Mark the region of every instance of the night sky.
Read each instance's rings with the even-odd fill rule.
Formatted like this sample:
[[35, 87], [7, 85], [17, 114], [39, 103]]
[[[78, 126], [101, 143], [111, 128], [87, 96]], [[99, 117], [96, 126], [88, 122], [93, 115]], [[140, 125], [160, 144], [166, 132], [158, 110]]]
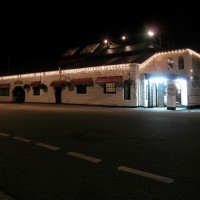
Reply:
[[174, 49], [179, 48], [190, 48], [200, 53], [200, 17], [197, 3], [190, 1], [185, 2], [163, 1], [158, 2], [152, 1], [118, 1], [114, 2], [104, 1], [80, 1], [80, 2], [65, 0], [67, 1], [30, 1], [8, 1], [0, 4], [0, 21], [1, 27], [0, 36], [0, 72], [6, 72], [8, 65], [11, 70], [27, 63], [33, 60], [43, 59], [61, 56], [64, 52], [70, 48], [101, 42], [106, 37], [115, 42], [120, 42], [120, 38], [124, 33], [128, 38], [127, 43], [136, 43], [148, 40], [146, 33], [148, 29], [154, 29], [157, 34], [161, 39], [163, 45]]

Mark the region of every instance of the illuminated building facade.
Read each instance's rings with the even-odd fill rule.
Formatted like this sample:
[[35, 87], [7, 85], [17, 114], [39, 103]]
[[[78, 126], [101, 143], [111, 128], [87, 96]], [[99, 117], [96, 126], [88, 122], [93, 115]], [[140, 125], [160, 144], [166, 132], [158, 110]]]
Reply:
[[84, 48], [74, 48], [67, 51], [55, 65], [47, 70], [38, 69], [38, 72], [13, 74], [8, 76], [0, 76], [0, 102], [12, 102], [21, 103], [25, 102], [44, 103], [97, 105], [131, 107], [165, 107], [169, 109], [175, 110], [177, 106], [191, 107], [200, 105], [200, 55], [194, 51], [187, 49], [168, 51], [159, 51], [151, 46], [140, 45], [136, 46], [118, 46], [114, 44], [103, 46], [99, 44], [88, 45]]

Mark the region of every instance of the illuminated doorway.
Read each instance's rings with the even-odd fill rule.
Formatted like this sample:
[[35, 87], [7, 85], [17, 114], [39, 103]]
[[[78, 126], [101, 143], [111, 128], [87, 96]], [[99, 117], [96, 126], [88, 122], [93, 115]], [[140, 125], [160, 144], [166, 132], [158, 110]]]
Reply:
[[167, 76], [162, 75], [158, 76], [149, 74], [145, 77], [147, 77], [147, 80], [145, 85], [146, 89], [146, 99], [145, 106], [152, 107], [156, 107], [154, 106], [161, 107], [166, 107], [168, 102], [167, 103], [168, 96], [167, 98], [168, 85], [168, 81], [171, 80], [172, 80], [174, 85], [176, 89], [175, 93], [176, 99], [174, 103], [176, 103], [176, 106], [187, 106], [188, 104], [188, 91], [187, 87], [188, 83], [188, 78], [184, 76], [182, 77], [177, 78], [177, 75], [165, 75]]
[[179, 82], [175, 82], [176, 90], [176, 105], [179, 106], [180, 106], [182, 101], [181, 100], [181, 84]]

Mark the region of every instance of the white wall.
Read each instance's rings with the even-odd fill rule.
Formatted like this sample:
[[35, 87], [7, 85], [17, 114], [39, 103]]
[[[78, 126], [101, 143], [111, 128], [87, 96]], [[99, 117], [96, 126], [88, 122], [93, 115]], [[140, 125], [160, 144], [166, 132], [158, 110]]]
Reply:
[[[98, 105], [121, 106], [137, 106], [138, 96], [137, 98], [138, 88], [137, 84], [138, 74], [138, 65], [130, 64], [127, 65], [118, 65], [108, 66], [93, 68], [80, 69], [74, 70], [62, 70], [61, 76], [57, 73], [48, 74], [48, 72], [35, 75], [33, 74], [29, 76], [12, 76], [8, 77], [0, 78], [0, 83], [11, 83], [11, 96], [7, 97], [0, 96], [0, 102], [4, 101], [11, 102], [13, 101], [13, 94], [12, 92], [17, 85], [14, 85], [15, 80], [19, 80], [23, 82], [22, 86], [25, 84], [29, 84], [34, 81], [40, 81], [46, 85], [48, 89], [45, 91], [42, 89], [40, 89], [40, 95], [33, 95], [33, 88], [25, 89], [25, 102], [48, 103], [55, 103], [55, 92], [54, 88], [50, 86], [50, 83], [59, 79], [64, 80], [70, 82], [70, 80], [80, 78], [92, 78], [95, 83], [91, 86], [87, 86], [87, 94], [77, 94], [75, 85], [71, 91], [68, 86], [62, 89], [62, 95], [61, 99], [62, 103], [73, 104], [81, 104]], [[131, 86], [131, 100], [124, 100], [124, 87], [123, 83], [116, 83], [116, 94], [104, 94], [104, 89], [101, 84], [96, 84], [95, 81], [97, 77], [103, 77], [105, 76], [123, 76], [124, 81], [129, 79], [133, 80], [133, 84]]]

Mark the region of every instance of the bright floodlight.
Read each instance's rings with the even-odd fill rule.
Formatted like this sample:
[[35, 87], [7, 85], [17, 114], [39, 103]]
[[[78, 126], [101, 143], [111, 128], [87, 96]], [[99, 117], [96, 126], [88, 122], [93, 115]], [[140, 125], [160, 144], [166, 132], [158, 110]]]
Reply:
[[125, 40], [127, 38], [124, 36], [122, 36], [122, 40]]
[[105, 38], [104, 43], [107, 44], [108, 42], [107, 38], [106, 40]]
[[148, 31], [148, 35], [151, 37], [155, 36], [154, 35], [154, 32], [152, 31]]

